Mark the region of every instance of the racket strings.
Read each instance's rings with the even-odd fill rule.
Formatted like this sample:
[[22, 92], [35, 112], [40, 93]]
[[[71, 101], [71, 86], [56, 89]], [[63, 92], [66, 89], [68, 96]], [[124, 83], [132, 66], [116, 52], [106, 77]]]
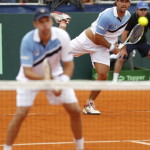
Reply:
[[144, 29], [145, 28], [139, 25], [138, 26], [137, 25], [135, 29], [134, 27], [134, 29], [129, 40], [130, 42], [134, 44], [134, 43], [138, 42], [141, 38], [143, 34]]

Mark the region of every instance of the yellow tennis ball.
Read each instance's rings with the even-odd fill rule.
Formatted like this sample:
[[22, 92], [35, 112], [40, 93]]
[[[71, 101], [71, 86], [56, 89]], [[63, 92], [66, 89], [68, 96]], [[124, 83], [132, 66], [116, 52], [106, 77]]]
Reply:
[[146, 26], [148, 24], [148, 20], [147, 17], [139, 17], [138, 22], [141, 26]]

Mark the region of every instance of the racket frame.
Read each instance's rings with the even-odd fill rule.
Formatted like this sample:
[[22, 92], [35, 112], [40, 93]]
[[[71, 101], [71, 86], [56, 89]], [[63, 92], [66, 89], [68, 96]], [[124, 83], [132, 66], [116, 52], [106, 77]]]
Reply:
[[[127, 38], [123, 43], [119, 44], [119, 47], [118, 48], [120, 49], [127, 44], [136, 44], [141, 38], [143, 35], [144, 31], [144, 27], [139, 24], [138, 24], [134, 26]], [[128, 43], [128, 41], [130, 38], [134, 30], [137, 26], [141, 26], [143, 29], [141, 36], [138, 38], [139, 39], [134, 42], [132, 43], [129, 41]]]

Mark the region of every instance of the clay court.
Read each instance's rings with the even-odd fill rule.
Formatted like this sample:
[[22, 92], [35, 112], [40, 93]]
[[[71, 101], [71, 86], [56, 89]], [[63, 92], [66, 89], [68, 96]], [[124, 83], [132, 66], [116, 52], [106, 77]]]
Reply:
[[[150, 148], [150, 91], [102, 91], [101, 95], [97, 99], [96, 103], [97, 109], [101, 111], [101, 115], [94, 116], [82, 114], [83, 123], [83, 127], [85, 142], [85, 150], [149, 150]], [[64, 110], [62, 106], [53, 106], [49, 105], [43, 92], [40, 92], [36, 99], [35, 105], [32, 108], [28, 116], [23, 124], [19, 134], [15, 142], [14, 149], [12, 150], [74, 150], [73, 136], [69, 124], [69, 119], [68, 114]], [[0, 150], [2, 150], [6, 134], [6, 130], [9, 122], [13, 116], [15, 112], [15, 99], [16, 93], [11, 91], [0, 91]], [[89, 94], [89, 91], [76, 91], [77, 96], [81, 107], [83, 106]]]

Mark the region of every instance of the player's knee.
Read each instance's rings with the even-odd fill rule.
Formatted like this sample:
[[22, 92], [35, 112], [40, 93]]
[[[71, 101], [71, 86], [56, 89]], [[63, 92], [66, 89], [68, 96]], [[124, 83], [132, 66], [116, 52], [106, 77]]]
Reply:
[[77, 107], [70, 112], [70, 116], [73, 118], [79, 118], [81, 115], [81, 111], [80, 107]]
[[17, 111], [15, 115], [15, 119], [20, 120], [22, 120], [27, 116], [28, 112], [27, 110], [19, 110], [21, 111]]
[[21, 112], [23, 113], [19, 113], [15, 115], [19, 118], [24, 118], [28, 115], [27, 114], [26, 112]]
[[98, 77], [97, 80], [107, 80], [108, 74], [104, 73], [98, 73]]

